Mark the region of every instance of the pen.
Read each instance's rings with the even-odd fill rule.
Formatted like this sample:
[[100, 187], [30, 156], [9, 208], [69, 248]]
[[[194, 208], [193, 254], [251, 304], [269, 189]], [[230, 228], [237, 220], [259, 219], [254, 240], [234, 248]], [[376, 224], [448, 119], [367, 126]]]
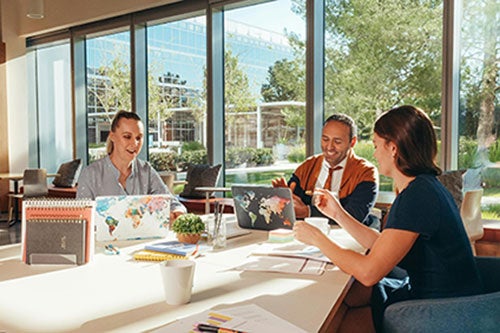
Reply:
[[212, 325], [204, 324], [197, 324], [197, 329], [202, 332], [217, 333], [245, 333], [245, 332], [227, 328], [220, 327]]
[[112, 245], [113, 244], [107, 244], [109, 245], [105, 245], [105, 249], [114, 253], [118, 255], [119, 253], [120, 255], [120, 251], [119, 248]]

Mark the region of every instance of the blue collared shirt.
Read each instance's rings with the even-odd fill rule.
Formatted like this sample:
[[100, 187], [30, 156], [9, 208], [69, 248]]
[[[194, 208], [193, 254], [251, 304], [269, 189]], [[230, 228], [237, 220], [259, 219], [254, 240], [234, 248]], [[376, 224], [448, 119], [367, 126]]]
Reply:
[[132, 171], [126, 181], [126, 188], [125, 190], [119, 181], [120, 172], [113, 164], [108, 156], [94, 162], [82, 170], [78, 181], [77, 194], [77, 198], [89, 198], [94, 200], [98, 196], [125, 195], [164, 194], [168, 194], [172, 195], [171, 207], [171, 211], [180, 211], [187, 212], [186, 208], [181, 204], [175, 196], [171, 194], [167, 187], [158, 174], [147, 161], [143, 161], [139, 159], [135, 159], [132, 164]]

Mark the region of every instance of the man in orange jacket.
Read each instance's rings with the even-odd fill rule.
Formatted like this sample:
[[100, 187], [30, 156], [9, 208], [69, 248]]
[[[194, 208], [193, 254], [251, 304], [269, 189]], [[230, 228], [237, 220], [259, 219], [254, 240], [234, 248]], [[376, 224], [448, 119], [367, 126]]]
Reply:
[[[288, 182], [282, 177], [273, 181], [273, 187], [290, 187], [294, 195], [294, 207], [297, 218], [304, 218], [310, 216], [323, 216], [311, 202], [314, 189], [318, 187], [328, 189], [336, 195], [343, 207], [360, 222], [375, 228], [380, 228], [380, 223], [376, 217], [370, 214], [371, 209], [374, 205], [378, 192], [378, 172], [375, 166], [366, 160], [357, 156], [353, 150], [357, 140], [357, 128], [352, 118], [343, 114], [334, 114], [325, 121], [322, 131], [321, 145], [322, 153], [310, 157], [297, 168]], [[329, 223], [335, 223], [331, 219]]]

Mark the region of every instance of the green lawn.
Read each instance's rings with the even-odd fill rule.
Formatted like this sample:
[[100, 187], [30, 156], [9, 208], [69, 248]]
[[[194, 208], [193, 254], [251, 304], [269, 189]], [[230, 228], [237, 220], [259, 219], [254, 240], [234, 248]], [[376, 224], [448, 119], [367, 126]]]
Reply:
[[500, 188], [498, 187], [494, 187], [496, 188], [485, 188], [484, 191], [484, 196], [493, 197], [500, 197]]
[[[271, 185], [272, 180], [280, 177], [284, 177], [288, 181], [292, 174], [293, 170], [287, 171], [270, 171], [247, 173], [244, 172], [236, 174], [226, 175], [226, 187], [229, 187], [233, 184], [248, 184]], [[184, 185], [177, 185], [174, 189], [174, 194], [179, 194], [183, 189]]]
[[250, 173], [245, 173], [226, 175], [226, 186], [230, 187], [233, 184], [248, 184], [271, 185], [272, 180], [280, 177], [284, 177], [288, 181], [292, 174], [293, 170], [287, 171], [270, 171]]

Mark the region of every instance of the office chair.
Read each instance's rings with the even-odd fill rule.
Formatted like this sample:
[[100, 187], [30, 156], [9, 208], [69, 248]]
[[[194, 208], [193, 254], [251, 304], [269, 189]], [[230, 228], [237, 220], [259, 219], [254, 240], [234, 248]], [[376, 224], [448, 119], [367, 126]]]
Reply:
[[468, 237], [471, 243], [472, 248], [474, 255], [476, 254], [475, 247], [475, 241], [482, 238], [484, 233], [483, 228], [481, 210], [481, 201], [483, 193], [483, 189], [476, 189], [465, 192], [460, 210], [460, 214], [462, 218]]
[[500, 325], [500, 257], [474, 257], [484, 284], [484, 293], [479, 295], [443, 298], [410, 300], [394, 303], [387, 307], [384, 316], [384, 333], [431, 332], [497, 332]]
[[18, 209], [19, 205], [13, 205], [13, 200], [21, 200], [25, 198], [40, 197], [48, 196], [47, 175], [45, 169], [25, 169], [23, 175], [23, 193], [15, 194], [9, 194], [9, 221], [13, 221], [13, 224], [17, 222], [18, 218], [18, 212], [16, 211], [14, 215], [15, 217], [14, 222], [13, 219], [13, 213], [14, 209]]

